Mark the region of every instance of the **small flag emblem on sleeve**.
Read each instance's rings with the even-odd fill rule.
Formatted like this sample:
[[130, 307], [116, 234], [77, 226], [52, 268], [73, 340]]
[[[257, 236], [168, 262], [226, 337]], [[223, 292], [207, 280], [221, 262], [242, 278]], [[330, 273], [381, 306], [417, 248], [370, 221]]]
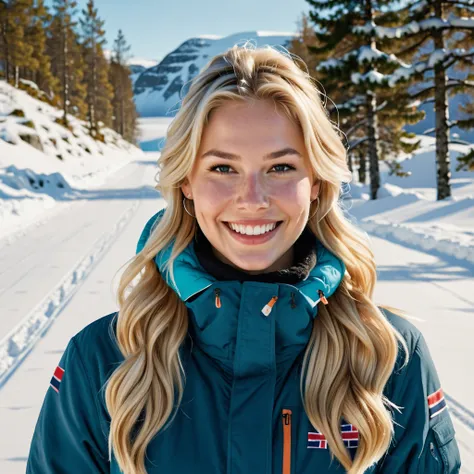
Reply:
[[59, 393], [60, 385], [65, 370], [59, 366], [57, 366], [50, 382], [51, 387], [57, 392]]
[[438, 415], [447, 408], [447, 406], [442, 388], [438, 389], [438, 390], [427, 397], [429, 410], [429, 415], [431, 419]]

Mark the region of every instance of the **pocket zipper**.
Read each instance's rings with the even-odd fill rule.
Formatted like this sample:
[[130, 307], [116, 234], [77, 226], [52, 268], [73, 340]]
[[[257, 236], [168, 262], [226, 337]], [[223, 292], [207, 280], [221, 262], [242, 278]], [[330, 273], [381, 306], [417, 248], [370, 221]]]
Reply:
[[291, 437], [292, 415], [292, 411], [288, 409], [283, 409], [282, 412], [283, 436], [283, 465], [282, 474], [291, 474]]

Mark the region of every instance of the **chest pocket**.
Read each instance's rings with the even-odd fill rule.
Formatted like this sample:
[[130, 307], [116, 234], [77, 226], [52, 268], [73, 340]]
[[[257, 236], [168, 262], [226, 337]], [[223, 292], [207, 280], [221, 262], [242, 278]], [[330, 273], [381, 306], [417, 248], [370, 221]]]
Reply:
[[432, 433], [428, 434], [427, 443], [429, 443], [430, 456], [431, 461], [427, 463], [432, 465], [430, 472], [436, 472], [442, 474], [448, 474], [452, 468], [459, 469], [460, 467], [460, 455], [458, 446], [454, 439], [455, 431], [452, 421], [449, 417], [444, 417], [441, 421], [437, 422], [431, 429]]

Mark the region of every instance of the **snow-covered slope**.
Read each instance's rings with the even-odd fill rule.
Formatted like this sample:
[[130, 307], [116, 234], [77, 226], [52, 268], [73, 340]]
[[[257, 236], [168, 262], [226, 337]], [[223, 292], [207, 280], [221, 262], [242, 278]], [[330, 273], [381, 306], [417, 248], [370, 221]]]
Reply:
[[4, 81], [0, 81], [0, 237], [17, 224], [21, 227], [32, 217], [53, 206], [58, 202], [73, 199], [75, 189], [99, 185], [106, 176], [143, 153], [140, 149], [126, 141], [114, 131], [108, 128], [103, 129], [105, 142], [95, 141], [88, 135], [86, 123], [69, 115], [72, 131], [55, 122], [57, 118], [62, 117], [62, 111], [34, 98], [22, 90], [17, 90]]
[[467, 171], [455, 171], [458, 164], [457, 157], [466, 154], [472, 146], [449, 144], [451, 167], [451, 180], [452, 196], [441, 201], [436, 201], [436, 182], [435, 139], [430, 137], [418, 137], [421, 141], [421, 147], [412, 154], [399, 159], [405, 171], [411, 173], [409, 177], [403, 178], [389, 175], [386, 163], [380, 163], [382, 185], [378, 192], [378, 200], [370, 200], [370, 187], [354, 181], [346, 185], [343, 196], [357, 225], [372, 234], [436, 255], [452, 257], [474, 268], [474, 173]]
[[238, 33], [224, 37], [209, 35], [204, 35], [187, 40], [163, 58], [161, 62], [141, 73], [134, 83], [135, 102], [140, 117], [165, 116], [174, 116], [181, 100], [180, 93], [183, 86], [193, 79], [212, 57], [226, 50], [236, 44], [243, 44], [248, 39], [259, 48], [266, 45], [287, 47], [289, 42], [298, 34], [289, 32], [250, 31]]

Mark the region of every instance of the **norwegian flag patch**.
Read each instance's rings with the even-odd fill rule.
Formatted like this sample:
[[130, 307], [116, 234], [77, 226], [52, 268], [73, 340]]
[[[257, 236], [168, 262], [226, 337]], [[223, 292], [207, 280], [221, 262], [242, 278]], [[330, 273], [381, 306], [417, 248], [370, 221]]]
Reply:
[[430, 419], [431, 419], [438, 415], [445, 410], [447, 406], [442, 388], [438, 389], [438, 390], [427, 397], [429, 412]]
[[[357, 429], [354, 425], [350, 424], [341, 424], [341, 434], [344, 445], [348, 448], [357, 448], [359, 439], [359, 433]], [[316, 449], [328, 449], [327, 441], [324, 435], [316, 429], [314, 431], [308, 432], [308, 441], [307, 448]]]
[[51, 387], [57, 392], [59, 393], [60, 385], [65, 370], [59, 366], [57, 366], [50, 382]]

